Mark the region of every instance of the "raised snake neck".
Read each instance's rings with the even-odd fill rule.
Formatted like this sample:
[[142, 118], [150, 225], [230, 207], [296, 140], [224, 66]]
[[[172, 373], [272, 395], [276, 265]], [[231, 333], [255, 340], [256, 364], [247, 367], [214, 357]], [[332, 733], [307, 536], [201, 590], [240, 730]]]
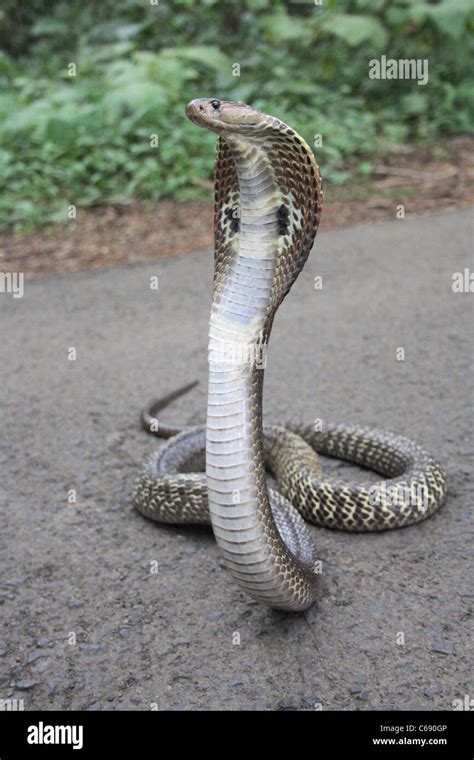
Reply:
[[[264, 355], [275, 313], [305, 263], [312, 246], [319, 221], [322, 199], [319, 171], [309, 146], [285, 123], [242, 104], [208, 99], [192, 101], [186, 111], [192, 121], [219, 134], [215, 179], [215, 273], [209, 335], [209, 382], [206, 433], [206, 477], [177, 474], [188, 453], [196, 454], [203, 442], [203, 429], [191, 430], [166, 445], [170, 447], [148, 464], [135, 486], [134, 503], [141, 512], [155, 519], [170, 521], [200, 521], [207, 509], [226, 566], [239, 586], [254, 598], [278, 609], [303, 610], [313, 602], [316, 592], [315, 556], [303, 523], [283, 496], [267, 490], [265, 464], [275, 472], [285, 495], [305, 517], [330, 526], [372, 530], [412, 523], [432, 513], [444, 500], [446, 489], [445, 475], [431, 456], [411, 442], [386, 433], [329, 426], [319, 439], [309, 429], [294, 427], [294, 432], [274, 427], [265, 432], [265, 446], [262, 428], [262, 398]], [[378, 513], [368, 501], [367, 488], [331, 482], [322, 477], [315, 450], [353, 460], [389, 475], [405, 475], [404, 486], [423, 485], [425, 504], [401, 505], [397, 515], [382, 505]]]

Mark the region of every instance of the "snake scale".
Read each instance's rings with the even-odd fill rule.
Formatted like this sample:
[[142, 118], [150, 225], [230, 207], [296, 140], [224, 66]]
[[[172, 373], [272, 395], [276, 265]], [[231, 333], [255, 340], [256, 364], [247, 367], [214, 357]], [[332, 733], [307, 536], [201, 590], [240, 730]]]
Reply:
[[[200, 99], [189, 102], [185, 113], [192, 122], [218, 134], [215, 174], [215, 265], [208, 354], [209, 370], [207, 424], [194, 427], [152, 429], [156, 413], [191, 386], [184, 387], [155, 403], [141, 416], [144, 427], [169, 440], [144, 466], [134, 486], [134, 506], [150, 519], [171, 523], [211, 523], [227, 568], [238, 585], [254, 598], [274, 608], [297, 611], [307, 609], [315, 599], [317, 588], [317, 555], [305, 519], [322, 526], [353, 531], [375, 531], [409, 525], [426, 518], [443, 504], [448, 483], [441, 467], [427, 451], [410, 440], [388, 432], [326, 422], [318, 426], [293, 424], [262, 426], [263, 360], [276, 311], [303, 267], [313, 244], [321, 215], [322, 195], [320, 173], [311, 149], [297, 133], [282, 121], [241, 103], [214, 99]], [[353, 483], [324, 475], [318, 453], [360, 465], [385, 477], [385, 481]], [[270, 471], [278, 483], [278, 491], [267, 487], [266, 471]]]

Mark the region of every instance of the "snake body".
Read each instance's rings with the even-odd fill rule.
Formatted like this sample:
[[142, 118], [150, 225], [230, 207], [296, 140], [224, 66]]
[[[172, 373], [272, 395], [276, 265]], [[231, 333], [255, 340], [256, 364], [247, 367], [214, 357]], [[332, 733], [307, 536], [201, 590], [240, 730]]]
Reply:
[[[409, 439], [388, 432], [325, 422], [316, 427], [291, 422], [262, 428], [262, 392], [266, 349], [276, 311], [304, 265], [314, 241], [321, 213], [322, 193], [319, 170], [310, 148], [294, 130], [279, 120], [241, 103], [201, 98], [188, 104], [186, 114], [194, 123], [219, 134], [215, 176], [215, 269], [209, 335], [209, 375], [207, 425], [181, 429], [160, 427], [154, 433], [171, 439], [148, 460], [135, 483], [134, 506], [147, 517], [164, 522], [211, 523], [227, 568], [241, 588], [261, 602], [283, 610], [305, 610], [314, 601], [317, 589], [317, 555], [304, 519], [326, 527], [357, 531], [376, 531], [413, 524], [431, 515], [444, 502], [447, 486], [445, 472], [429, 453]], [[387, 478], [381, 482], [351, 483], [324, 475], [317, 452], [366, 467]], [[153, 404], [141, 419], [150, 431], [157, 412], [190, 385]], [[267, 488], [266, 469], [277, 479], [278, 490]]]

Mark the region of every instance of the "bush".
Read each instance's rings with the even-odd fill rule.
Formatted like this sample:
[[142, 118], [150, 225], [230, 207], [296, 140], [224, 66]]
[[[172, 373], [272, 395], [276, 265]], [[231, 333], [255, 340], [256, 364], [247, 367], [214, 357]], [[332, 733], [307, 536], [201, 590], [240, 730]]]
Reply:
[[[472, 14], [468, 0], [441, 0], [435, 3], [416, 0], [328, 0], [316, 7], [313, 1], [251, 0], [228, 3], [217, 0], [169, 0], [154, 6], [133, 0], [49, 2], [37, 1], [19, 5], [8, 0], [0, 17], [0, 35], [6, 51], [0, 55], [0, 225], [20, 228], [66, 218], [68, 204], [89, 205], [131, 197], [190, 199], [210, 196], [209, 184], [202, 179], [212, 177], [212, 135], [191, 125], [184, 117], [185, 102], [196, 96], [215, 96], [248, 102], [289, 122], [312, 144], [315, 134], [321, 134], [323, 143], [317, 152], [325, 178], [334, 183], [345, 182], [357, 166], [369, 176], [374, 158], [402, 141], [434, 139], [442, 135], [473, 131], [474, 91], [469, 61], [472, 56]], [[368, 61], [383, 54], [393, 58], [428, 58], [430, 82], [424, 87], [411, 80], [375, 80], [368, 77]], [[234, 75], [236, 63], [240, 64], [240, 77]]]

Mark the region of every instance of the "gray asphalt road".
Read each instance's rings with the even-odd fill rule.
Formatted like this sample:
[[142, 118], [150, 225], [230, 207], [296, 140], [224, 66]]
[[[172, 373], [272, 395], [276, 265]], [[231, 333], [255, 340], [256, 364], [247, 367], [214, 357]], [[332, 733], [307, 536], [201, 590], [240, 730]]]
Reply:
[[[131, 506], [130, 492], [137, 467], [158, 442], [139, 429], [138, 412], [145, 401], [196, 376], [202, 386], [170, 409], [167, 419], [204, 420], [207, 328], [213, 261], [209, 251], [149, 264], [60, 276], [27, 283], [23, 299], [0, 292], [2, 397], [0, 455], [3, 473], [1, 590], [0, 699], [24, 699], [24, 709], [292, 709], [449, 709], [473, 689], [467, 653], [469, 612], [473, 597], [468, 538], [470, 523], [469, 476], [472, 343], [469, 336], [473, 294], [452, 292], [452, 275], [472, 266], [472, 209], [435, 216], [322, 233], [304, 271], [278, 315], [271, 342], [265, 388], [265, 411], [276, 416], [327, 417], [385, 427], [416, 438], [438, 455], [450, 474], [450, 497], [444, 509], [423, 525], [377, 535], [353, 535], [312, 528], [323, 565], [319, 602], [303, 616], [273, 612], [247, 599], [222, 568], [213, 536], [206, 529], [161, 527], [143, 519]], [[159, 276], [159, 291], [150, 289], [150, 277]], [[314, 278], [322, 275], [323, 290], [314, 289]], [[67, 358], [74, 347], [77, 360]], [[396, 360], [401, 347], [405, 361]]]

